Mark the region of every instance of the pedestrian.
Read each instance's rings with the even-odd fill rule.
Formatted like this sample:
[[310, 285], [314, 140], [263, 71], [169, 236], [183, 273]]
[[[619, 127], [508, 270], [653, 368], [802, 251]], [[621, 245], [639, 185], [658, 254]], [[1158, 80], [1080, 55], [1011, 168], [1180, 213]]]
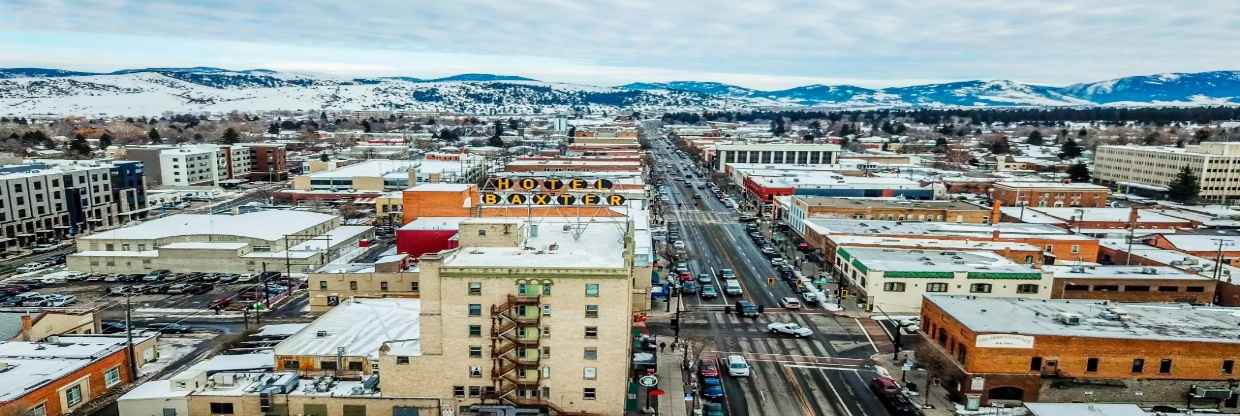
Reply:
[[664, 342], [660, 342], [659, 344], [660, 348], [660, 352], [665, 352], [667, 344]]

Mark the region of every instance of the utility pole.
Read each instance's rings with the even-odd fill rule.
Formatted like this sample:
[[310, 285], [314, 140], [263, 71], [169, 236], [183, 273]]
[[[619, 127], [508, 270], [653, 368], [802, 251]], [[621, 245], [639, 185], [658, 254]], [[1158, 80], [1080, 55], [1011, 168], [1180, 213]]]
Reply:
[[136, 359], [134, 350], [133, 339], [131, 295], [130, 286], [125, 286], [125, 322], [126, 332], [127, 354], [129, 365], [130, 376], [131, 380], [138, 380]]
[[1218, 243], [1217, 251], [1214, 268], [1213, 275], [1214, 280], [1220, 280], [1222, 275], [1223, 260], [1223, 256], [1222, 254], [1224, 245], [1229, 246], [1233, 245], [1232, 240], [1221, 238], [1214, 238], [1212, 240]]

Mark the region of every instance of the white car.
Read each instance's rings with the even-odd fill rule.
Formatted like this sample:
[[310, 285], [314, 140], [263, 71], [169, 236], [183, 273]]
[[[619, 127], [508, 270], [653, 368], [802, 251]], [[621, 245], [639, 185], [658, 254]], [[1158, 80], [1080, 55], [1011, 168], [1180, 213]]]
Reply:
[[793, 297], [784, 297], [779, 300], [780, 305], [787, 309], [800, 309], [802, 306], [799, 300]]
[[813, 335], [813, 331], [808, 328], [803, 327], [795, 323], [787, 322], [789, 323], [772, 323], [767, 325], [768, 332], [785, 334], [800, 338], [801, 337], [808, 337]]
[[730, 355], [725, 359], [728, 375], [735, 377], [746, 377], [750, 376], [751, 370], [750, 366], [742, 356], [738, 355]]
[[31, 263], [21, 266], [16, 269], [16, 272], [21, 273], [26, 273], [42, 269], [46, 267], [46, 265], [42, 263], [34, 262], [36, 263]]

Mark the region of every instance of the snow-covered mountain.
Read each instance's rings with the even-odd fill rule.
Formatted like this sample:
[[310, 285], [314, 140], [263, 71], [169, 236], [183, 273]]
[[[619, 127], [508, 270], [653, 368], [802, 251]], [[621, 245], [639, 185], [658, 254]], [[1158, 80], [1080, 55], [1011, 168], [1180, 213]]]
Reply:
[[619, 109], [664, 110], [730, 109], [763, 107], [824, 108], [977, 107], [1131, 105], [1240, 105], [1240, 71], [1224, 71], [1137, 76], [1062, 87], [1035, 85], [1003, 80], [958, 82], [875, 89], [846, 85], [810, 85], [781, 90], [767, 91], [714, 82], [680, 81], [661, 83], [634, 83], [613, 87], [546, 82], [514, 75], [464, 74], [440, 78], [390, 77], [344, 79], [255, 69], [238, 71], [211, 67], [126, 69], [103, 74], [42, 68], [0, 68], [0, 115], [61, 114], [101, 114], [152, 115], [166, 112], [306, 110], [381, 110], [448, 111], [475, 113], [524, 113], [572, 109], [611, 110]]

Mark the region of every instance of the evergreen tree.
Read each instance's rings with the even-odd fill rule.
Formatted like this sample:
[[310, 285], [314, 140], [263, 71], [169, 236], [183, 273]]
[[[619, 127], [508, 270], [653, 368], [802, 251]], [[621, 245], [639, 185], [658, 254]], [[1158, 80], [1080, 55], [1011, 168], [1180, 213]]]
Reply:
[[1158, 132], [1152, 131], [1145, 135], [1143, 139], [1143, 144], [1150, 146], [1155, 145], [1159, 143], [1160, 136]]
[[277, 123], [273, 123], [268, 127], [267, 132], [268, 134], [277, 135], [280, 133], [280, 127]]
[[100, 149], [105, 149], [109, 147], [113, 144], [113, 137], [108, 133], [103, 133], [99, 138], [99, 143], [98, 145]]
[[83, 157], [88, 157], [91, 155], [92, 149], [84, 136], [80, 134], [77, 134], [68, 145], [70, 152]]
[[438, 136], [439, 139], [445, 142], [452, 143], [459, 141], [459, 136], [453, 131], [449, 129], [445, 128], [439, 131]]
[[1190, 203], [1196, 200], [1200, 191], [1199, 181], [1196, 175], [1186, 166], [1184, 166], [1173, 181], [1168, 185], [1168, 199], [1176, 202], [1185, 203]]
[[571, 142], [573, 137], [575, 137], [576, 129], [576, 127], [570, 125], [567, 130], [567, 135], [570, 139], [570, 143]]
[[147, 133], [147, 137], [151, 144], [159, 144], [162, 140], [161, 136], [158, 130], [153, 126]]
[[361, 124], [362, 124], [363, 130], [366, 134], [372, 132], [372, 126], [369, 120], [363, 120]]
[[1082, 138], [1082, 139], [1087, 137], [1088, 136], [1088, 132], [1086, 128], [1082, 127], [1077, 133], [1078, 137]]
[[1199, 128], [1194, 133], [1194, 138], [1197, 142], [1201, 142], [1206, 141], [1211, 137], [1211, 131], [1204, 128]]
[[1091, 174], [1087, 165], [1083, 162], [1079, 162], [1068, 167], [1067, 173], [1072, 182], [1089, 182], [1091, 179]]
[[945, 153], [947, 150], [948, 143], [945, 137], [940, 137], [936, 139], [935, 144], [933, 151], [937, 153]]
[[1033, 130], [1028, 136], [1026, 143], [1029, 145], [1040, 146], [1044, 144], [1044, 138], [1040, 130]]
[[1083, 150], [1079, 144], [1072, 138], [1067, 138], [1061, 146], [1060, 152], [1058, 156], [1062, 159], [1072, 159], [1080, 156]]
[[503, 147], [504, 143], [500, 136], [493, 136], [489, 138], [487, 142], [489, 146], [499, 147]]
[[999, 136], [991, 140], [990, 147], [990, 151], [995, 154], [1005, 154], [1010, 153], [1010, 145], [1006, 136]]
[[226, 144], [237, 144], [240, 140], [240, 136], [238, 132], [233, 128], [229, 126], [222, 134], [221, 141]]
[[786, 132], [786, 127], [785, 122], [782, 117], [777, 117], [771, 121], [771, 133], [778, 137], [782, 137]]

